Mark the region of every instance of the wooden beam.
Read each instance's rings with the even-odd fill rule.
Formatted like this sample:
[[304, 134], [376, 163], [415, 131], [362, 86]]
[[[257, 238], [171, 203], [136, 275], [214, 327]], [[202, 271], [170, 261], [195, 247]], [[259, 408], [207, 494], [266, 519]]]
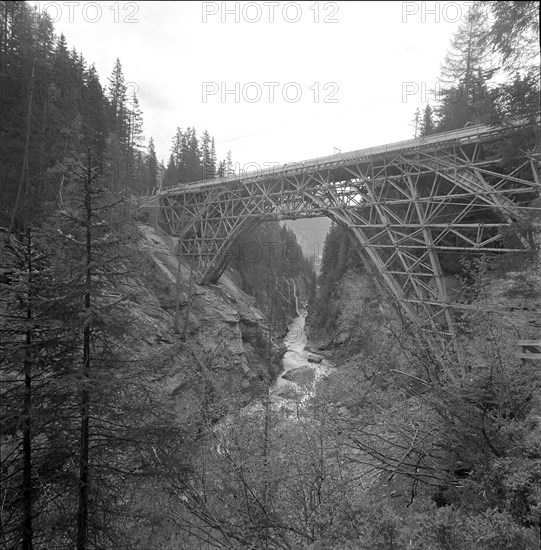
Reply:
[[518, 353], [515, 355], [519, 358], [524, 359], [537, 360], [541, 360], [541, 353]]

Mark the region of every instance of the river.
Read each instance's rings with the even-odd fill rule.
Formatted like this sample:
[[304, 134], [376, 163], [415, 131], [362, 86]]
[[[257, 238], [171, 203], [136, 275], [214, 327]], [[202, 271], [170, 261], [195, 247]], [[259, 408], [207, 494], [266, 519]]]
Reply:
[[[317, 381], [331, 372], [335, 368], [329, 360], [323, 358], [319, 364], [309, 362], [309, 357], [321, 357], [304, 349], [307, 345], [307, 336], [305, 330], [306, 311], [297, 306], [297, 315], [288, 327], [288, 332], [284, 340], [287, 350], [283, 358], [283, 370], [275, 382], [269, 389], [269, 401], [271, 409], [279, 414], [282, 420], [295, 421], [299, 411], [315, 393]], [[213, 428], [214, 433], [220, 441], [217, 445], [218, 454], [222, 454], [222, 450], [229, 439], [228, 433], [235, 421], [235, 414], [224, 416]], [[284, 378], [289, 372], [299, 368], [313, 370], [312, 382], [305, 384], [299, 384]], [[265, 398], [257, 398], [239, 412], [241, 416], [261, 415], [265, 412]]]
[[[297, 391], [301, 391], [303, 395], [301, 401], [306, 400], [313, 394], [316, 382], [331, 371], [333, 367], [332, 363], [324, 358], [317, 364], [309, 361], [310, 358], [314, 359], [322, 357], [306, 350], [307, 342], [307, 337], [305, 329], [306, 311], [300, 311], [298, 316], [294, 318], [289, 326], [287, 335], [284, 340], [287, 350], [283, 358], [283, 371], [270, 389], [271, 402], [283, 404], [290, 400]], [[283, 377], [295, 369], [302, 369], [306, 379], [310, 379], [310, 368], [313, 372], [313, 383], [298, 384]], [[298, 396], [295, 396], [295, 401], [298, 401]]]
[[[310, 397], [314, 395], [317, 381], [326, 376], [334, 369], [333, 363], [325, 358], [305, 349], [307, 345], [307, 337], [305, 329], [305, 322], [307, 314], [305, 307], [299, 307], [295, 286], [294, 293], [296, 304], [296, 311], [297, 315], [288, 326], [288, 331], [284, 341], [287, 350], [282, 360], [283, 370], [269, 390], [269, 394], [271, 406], [275, 411], [280, 411], [287, 417], [291, 417], [300, 405], [302, 406]], [[258, 398], [243, 408], [241, 415], [250, 415], [264, 411], [265, 398]], [[303, 369], [304, 373], [309, 375], [311, 370], [314, 375], [303, 377], [313, 379], [308, 383], [300, 384], [283, 378], [296, 369]], [[229, 426], [234, 417], [227, 415], [216, 424], [214, 432], [221, 432]], [[322, 359], [320, 363], [309, 362], [310, 356]]]

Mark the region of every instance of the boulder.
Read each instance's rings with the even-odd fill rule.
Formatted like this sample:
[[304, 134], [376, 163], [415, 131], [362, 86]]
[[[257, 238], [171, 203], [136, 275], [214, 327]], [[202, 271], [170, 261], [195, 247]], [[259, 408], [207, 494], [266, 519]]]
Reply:
[[322, 356], [313, 354], [309, 354], [308, 357], [308, 362], [312, 363], [319, 364], [322, 362], [323, 358]]
[[340, 345], [344, 344], [351, 338], [351, 334], [348, 332], [343, 332], [345, 333], [340, 333], [334, 340], [336, 344]]
[[[176, 309], [176, 293], [165, 293], [163, 292], [158, 294], [159, 303], [161, 307], [167, 310], [172, 310]], [[186, 293], [180, 291], [179, 296], [179, 306], [182, 307], [186, 306], [188, 302], [188, 297]]]
[[315, 372], [311, 367], [306, 366], [292, 369], [286, 372], [282, 377], [283, 379], [288, 380], [300, 385], [308, 385], [314, 382], [315, 376]]
[[275, 389], [272, 393], [272, 397], [276, 398], [277, 397], [285, 399], [295, 399], [298, 395], [298, 391], [293, 386], [289, 385], [285, 385]]

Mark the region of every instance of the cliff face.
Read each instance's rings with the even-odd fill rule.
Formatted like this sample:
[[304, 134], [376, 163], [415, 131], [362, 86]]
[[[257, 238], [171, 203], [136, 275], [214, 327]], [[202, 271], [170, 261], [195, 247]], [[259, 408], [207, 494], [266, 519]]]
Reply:
[[[256, 298], [249, 297], [253, 305], [262, 313], [269, 323], [272, 319], [273, 334], [275, 338], [282, 338], [286, 336], [288, 326], [297, 315], [297, 302], [300, 309], [308, 299], [308, 292], [306, 284], [302, 277], [298, 276], [293, 278], [282, 276], [276, 280], [276, 288], [270, 291], [260, 290], [256, 293]], [[228, 268], [225, 273], [220, 280], [234, 285], [237, 289], [242, 289], [244, 284], [242, 275], [235, 270]]]
[[370, 276], [361, 270], [349, 267], [345, 272], [337, 285], [330, 302], [326, 325], [318, 328], [313, 321], [314, 313], [310, 307], [307, 322], [307, 335], [313, 346], [323, 350], [331, 351], [336, 357], [347, 357], [360, 353], [370, 355], [377, 352], [383, 343], [391, 337], [393, 331], [400, 330], [396, 314], [380, 294]]
[[[195, 416], [219, 393], [230, 398], [237, 397], [242, 403], [262, 393], [266, 385], [265, 380], [275, 378], [281, 369], [281, 358], [286, 348], [269, 340], [268, 322], [255, 304], [254, 299], [238, 289], [229, 276], [225, 273], [216, 285], [202, 287], [190, 280], [190, 267], [187, 263], [181, 264], [179, 286], [177, 291], [178, 260], [174, 253], [175, 239], [158, 236], [151, 227], [140, 225], [137, 246], [141, 266], [127, 284], [134, 295], [130, 305], [139, 321], [133, 330], [139, 337], [138, 356], [170, 356], [168, 371], [163, 376], [164, 393], [174, 400], [175, 407], [183, 417]], [[179, 295], [179, 335], [175, 331], [176, 299]], [[186, 325], [186, 343], [180, 339]]]
[[[448, 275], [444, 279], [450, 301], [465, 304], [465, 309], [455, 311], [455, 319], [472, 366], [482, 359], [484, 349], [497, 344], [512, 355], [519, 352], [518, 340], [539, 340], [541, 336], [541, 320], [538, 315], [541, 308], [541, 278], [537, 258], [514, 260], [503, 257], [493, 264], [478, 268], [475, 281]], [[355, 268], [348, 268], [337, 284], [330, 304], [325, 326], [317, 327], [313, 322], [314, 315], [309, 315], [307, 321], [308, 336], [314, 347], [328, 351], [337, 358], [348, 358], [360, 353], [367, 356], [373, 355], [385, 349], [398, 351], [398, 339], [406, 343], [407, 336], [401, 332], [400, 314], [390, 305], [388, 297], [380, 293], [369, 275]]]

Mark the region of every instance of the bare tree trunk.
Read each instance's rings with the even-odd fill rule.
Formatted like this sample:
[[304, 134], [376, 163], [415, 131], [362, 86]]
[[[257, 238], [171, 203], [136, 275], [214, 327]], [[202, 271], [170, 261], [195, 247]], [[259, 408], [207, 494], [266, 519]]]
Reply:
[[35, 58], [32, 65], [31, 80], [31, 87], [29, 97], [29, 103], [27, 115], [27, 123], [24, 155], [21, 175], [15, 205], [14, 204], [8, 231], [8, 240], [13, 230], [19, 208], [24, 195], [26, 195], [26, 184], [28, 165], [29, 143], [30, 137], [31, 121], [33, 98], [34, 88]]
[[190, 266], [190, 273], [189, 286], [188, 290], [185, 317], [182, 335], [182, 340], [184, 341], [186, 340], [188, 328], [190, 311], [192, 298], [193, 282], [193, 263]]
[[264, 439], [263, 442], [263, 478], [264, 482], [263, 489], [263, 503], [266, 523], [265, 530], [265, 548], [268, 548], [269, 536], [269, 525], [268, 516], [270, 472], [269, 473], [270, 433], [271, 417], [270, 386], [271, 382], [270, 377], [270, 373], [272, 370], [272, 337], [273, 331], [274, 315], [277, 287], [277, 274], [274, 272], [274, 282], [271, 300], [271, 306], [269, 323], [268, 354], [268, 367], [269, 375], [267, 385], [264, 405], [265, 409]]
[[[82, 368], [83, 378], [83, 384], [81, 392], [81, 424], [80, 445], [79, 492], [77, 520], [77, 550], [86, 550], [88, 542], [88, 511], [89, 489], [89, 424], [90, 396], [88, 388], [88, 380], [90, 372], [90, 354], [91, 332], [90, 319], [86, 317], [83, 340], [83, 364]], [[86, 285], [84, 301], [86, 315], [90, 315], [91, 295], [91, 262], [92, 258], [91, 233], [92, 220], [91, 199], [91, 184], [92, 180], [91, 161], [91, 154], [88, 155], [87, 175], [85, 179], [86, 241]]]
[[27, 293], [27, 313], [28, 327], [26, 331], [26, 345], [24, 365], [24, 392], [23, 417], [23, 511], [22, 534], [22, 550], [32, 550], [33, 546], [32, 511], [32, 458], [31, 435], [32, 393], [32, 361], [31, 356], [32, 334], [31, 322], [32, 318], [32, 254], [31, 231], [27, 226], [27, 266], [28, 270]]
[[180, 278], [181, 274], [182, 252], [182, 243], [181, 239], [182, 235], [182, 219], [181, 222], [181, 227], [179, 232], [178, 241], [178, 259], [176, 279], [176, 297], [175, 318], [175, 322], [174, 327], [175, 333], [179, 334], [180, 330], [179, 328], [180, 308], [180, 303], [179, 305], [180, 297]]

